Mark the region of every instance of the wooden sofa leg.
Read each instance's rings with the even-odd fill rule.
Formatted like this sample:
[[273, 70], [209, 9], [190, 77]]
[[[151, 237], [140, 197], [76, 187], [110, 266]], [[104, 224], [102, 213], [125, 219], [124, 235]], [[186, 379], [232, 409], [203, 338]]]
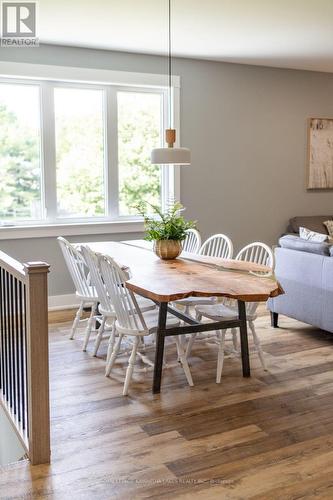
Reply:
[[271, 317], [271, 326], [274, 328], [278, 328], [278, 313], [274, 312], [272, 312], [270, 313]]

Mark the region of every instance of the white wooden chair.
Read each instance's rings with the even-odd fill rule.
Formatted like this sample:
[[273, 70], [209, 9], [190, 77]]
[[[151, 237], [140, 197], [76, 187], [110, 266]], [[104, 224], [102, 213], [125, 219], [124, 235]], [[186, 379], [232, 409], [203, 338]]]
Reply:
[[[96, 338], [93, 353], [96, 357], [101, 342], [105, 336], [106, 331], [110, 331], [111, 330], [111, 335], [109, 335], [109, 342], [107, 356], [107, 360], [108, 360], [112, 351], [114, 338], [112, 331], [114, 331], [114, 325], [116, 318], [116, 313], [102, 279], [98, 265], [98, 255], [94, 252], [86, 245], [81, 245], [80, 251], [89, 270], [92, 284], [94, 285], [96, 290], [99, 304], [98, 307], [98, 311], [101, 316], [100, 325]], [[146, 311], [156, 309], [156, 305], [151, 301], [140, 296], [138, 300], [141, 310]], [[129, 277], [130, 270], [128, 269], [122, 271]]]
[[183, 243], [183, 251], [197, 254], [201, 246], [201, 236], [199, 232], [195, 229], [190, 229], [187, 231], [187, 235]]
[[[236, 256], [236, 260], [246, 261], [268, 266], [273, 270], [274, 266], [274, 258], [272, 249], [266, 244], [259, 242], [254, 242], [244, 247]], [[215, 321], [230, 320], [238, 317], [237, 303], [232, 300], [228, 306], [223, 303], [210, 305], [196, 306], [196, 315], [198, 320], [201, 321], [202, 317], [208, 318]], [[255, 329], [254, 322], [257, 317], [256, 312], [258, 304], [249, 302], [246, 305], [247, 323], [253, 337], [255, 348], [263, 367], [266, 371], [266, 366], [263, 352]], [[217, 331], [218, 353], [218, 362], [217, 367], [216, 382], [220, 384], [223, 366], [225, 349], [225, 338], [227, 330]], [[196, 335], [193, 333], [189, 341], [186, 352], [187, 358], [190, 354]], [[232, 329], [233, 337], [236, 333], [237, 329]]]
[[97, 309], [98, 298], [95, 287], [91, 285], [88, 274], [88, 270], [86, 266], [83, 258], [79, 251], [65, 239], [62, 237], [57, 237], [61, 249], [68, 269], [76, 290], [76, 296], [79, 298], [80, 302], [79, 308], [77, 312], [70, 332], [70, 339], [73, 339], [79, 325], [84, 307], [91, 307], [91, 313], [87, 323], [84, 337], [83, 348], [84, 352], [87, 347], [93, 326]]
[[213, 257], [218, 257], [224, 259], [231, 259], [233, 255], [233, 245], [231, 239], [227, 236], [223, 234], [215, 234], [208, 238], [202, 245], [199, 251], [199, 255], [205, 255]]
[[[205, 242], [204, 242], [199, 250], [198, 255], [202, 255], [221, 258], [226, 259], [231, 259], [233, 255], [233, 245], [231, 239], [227, 236], [223, 234], [216, 234], [208, 238]], [[216, 302], [216, 297], [188, 297], [188, 298], [173, 302], [176, 304], [185, 308], [185, 314], [189, 314], [190, 308], [199, 305], [208, 305], [212, 304]]]
[[[96, 254], [87, 246], [83, 245], [80, 250], [90, 273], [91, 281], [94, 285], [96, 290], [99, 304], [98, 307], [98, 311], [101, 316], [100, 326], [98, 330], [93, 351], [93, 355], [96, 356], [102, 340], [103, 340], [106, 329], [110, 329], [113, 331], [116, 318], [116, 314], [108, 296], [103, 282], [98, 267], [98, 259]], [[110, 328], [106, 328], [107, 325]]]
[[[115, 322], [115, 330], [112, 334], [113, 336], [118, 335], [106, 367], [106, 376], [110, 375], [113, 366], [120, 349], [123, 337], [130, 337], [133, 341], [133, 345], [128, 364], [123, 391], [123, 395], [127, 395], [135, 364], [139, 345], [142, 337], [155, 334], [157, 329], [158, 317], [157, 311], [151, 311], [144, 313], [140, 308], [134, 294], [127, 288], [125, 284], [128, 277], [112, 258], [101, 254], [98, 258], [100, 272], [108, 294], [113, 305], [117, 318]], [[178, 337], [175, 336], [178, 354], [186, 376], [189, 385], [193, 385], [191, 374], [183, 349], [180, 345]], [[173, 317], [168, 315], [167, 322], [167, 327], [179, 326], [179, 321]]]

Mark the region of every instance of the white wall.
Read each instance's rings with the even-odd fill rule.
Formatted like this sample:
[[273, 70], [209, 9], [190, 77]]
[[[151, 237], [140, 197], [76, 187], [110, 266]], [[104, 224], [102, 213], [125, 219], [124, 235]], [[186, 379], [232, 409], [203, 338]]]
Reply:
[[[236, 249], [252, 240], [262, 240], [273, 245], [286, 226], [289, 218], [296, 215], [333, 214], [332, 192], [307, 192], [305, 188], [306, 122], [309, 116], [333, 116], [333, 78], [332, 74], [279, 69], [184, 59], [176, 59], [173, 72], [181, 76], [181, 132], [182, 144], [192, 149], [192, 165], [181, 169], [181, 198], [187, 209], [187, 216], [198, 220], [198, 225], [204, 237], [216, 232], [225, 232], [233, 239]], [[166, 73], [167, 67], [165, 58], [67, 47], [42, 46], [30, 49], [0, 48], [0, 60], [7, 60], [155, 73]], [[0, 241], [0, 248], [21, 260], [42, 259], [51, 263], [50, 290], [51, 295], [69, 293], [73, 290], [54, 239]], [[85, 241], [99, 238], [90, 236]], [[124, 239], [126, 235], [119, 235], [119, 239]], [[108, 239], [107, 234], [100, 239]]]

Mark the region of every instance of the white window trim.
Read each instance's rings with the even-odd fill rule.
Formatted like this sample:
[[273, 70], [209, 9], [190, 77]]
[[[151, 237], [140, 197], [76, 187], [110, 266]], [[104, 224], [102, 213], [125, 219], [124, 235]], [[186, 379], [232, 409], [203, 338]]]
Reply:
[[4, 227], [0, 228], [0, 240], [5, 240], [31, 238], [39, 238], [65, 236], [85, 235], [104, 234], [139, 233], [144, 231], [143, 221], [138, 219], [136, 220], [126, 221], [116, 220], [112, 221], [76, 223], [56, 224], [44, 224], [24, 226], [20, 226]]
[[[48, 100], [47, 105], [42, 107], [42, 114], [41, 118], [44, 124], [54, 122], [46, 117], [51, 108], [50, 98], [51, 93], [47, 92], [48, 81], [59, 82], [66, 84], [98, 85], [107, 86], [108, 92], [113, 93], [113, 87], [143, 88], [155, 90], [167, 90], [167, 80], [166, 75], [95, 69], [23, 63], [5, 62], [0, 62], [0, 76], [2, 80], [7, 79], [14, 83], [17, 80], [30, 80], [30, 84], [45, 80], [42, 84], [44, 90], [41, 98]], [[142, 219], [133, 217], [118, 217], [114, 220], [110, 219], [94, 220], [84, 219], [81, 223], [78, 219], [74, 221], [61, 219], [51, 222], [46, 220], [17, 223], [13, 225], [7, 224], [0, 228], [0, 240], [9, 239], [50, 237], [60, 235], [99, 234], [112, 233], [141, 232], [143, 228]], [[164, 180], [168, 168], [168, 195], [180, 201], [180, 177], [179, 166], [167, 166], [162, 173]], [[179, 145], [180, 138], [179, 134], [180, 124], [180, 77], [175, 75], [172, 81], [173, 89], [173, 117], [174, 125], [177, 130], [177, 138], [176, 145]], [[42, 148], [43, 161], [47, 164], [50, 156], [56, 153], [48, 148]], [[51, 214], [54, 210], [54, 201], [46, 195], [47, 202], [51, 205]], [[43, 129], [44, 135], [55, 133], [49, 126]], [[53, 183], [55, 179], [46, 177], [45, 188], [47, 192], [48, 183]], [[115, 204], [117, 199], [110, 197], [108, 204]], [[106, 109], [106, 118], [107, 120], [111, 110]], [[107, 178], [107, 182], [114, 184], [114, 179]], [[165, 201], [166, 192], [161, 194]], [[167, 113], [164, 113], [166, 126]], [[43, 142], [48, 141], [46, 136]], [[51, 175], [47, 171], [46, 176]], [[165, 186], [165, 181], [161, 184]]]
[[[0, 61], [0, 75], [3, 77], [31, 78], [36, 80], [54, 80], [78, 83], [76, 82], [99, 84], [108, 84], [117, 85], [163, 87], [167, 88], [167, 75], [164, 74], [141, 73], [77, 67], [23, 63]], [[180, 88], [180, 77], [177, 75], [172, 75], [172, 86], [175, 88]]]

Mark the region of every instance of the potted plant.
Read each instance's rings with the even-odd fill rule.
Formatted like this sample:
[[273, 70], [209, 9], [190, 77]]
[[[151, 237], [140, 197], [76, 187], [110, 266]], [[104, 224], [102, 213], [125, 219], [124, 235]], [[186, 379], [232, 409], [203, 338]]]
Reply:
[[195, 227], [195, 221], [186, 221], [181, 214], [185, 209], [180, 202], [174, 202], [168, 205], [167, 211], [163, 213], [159, 206], [148, 204], [152, 209], [152, 214], [148, 214], [145, 209], [145, 205], [142, 204], [137, 207], [139, 214], [143, 216], [144, 220], [146, 234], [145, 239], [154, 242], [154, 251], [158, 257], [165, 260], [174, 259], [179, 256], [182, 250], [182, 241], [186, 238], [187, 230]]

